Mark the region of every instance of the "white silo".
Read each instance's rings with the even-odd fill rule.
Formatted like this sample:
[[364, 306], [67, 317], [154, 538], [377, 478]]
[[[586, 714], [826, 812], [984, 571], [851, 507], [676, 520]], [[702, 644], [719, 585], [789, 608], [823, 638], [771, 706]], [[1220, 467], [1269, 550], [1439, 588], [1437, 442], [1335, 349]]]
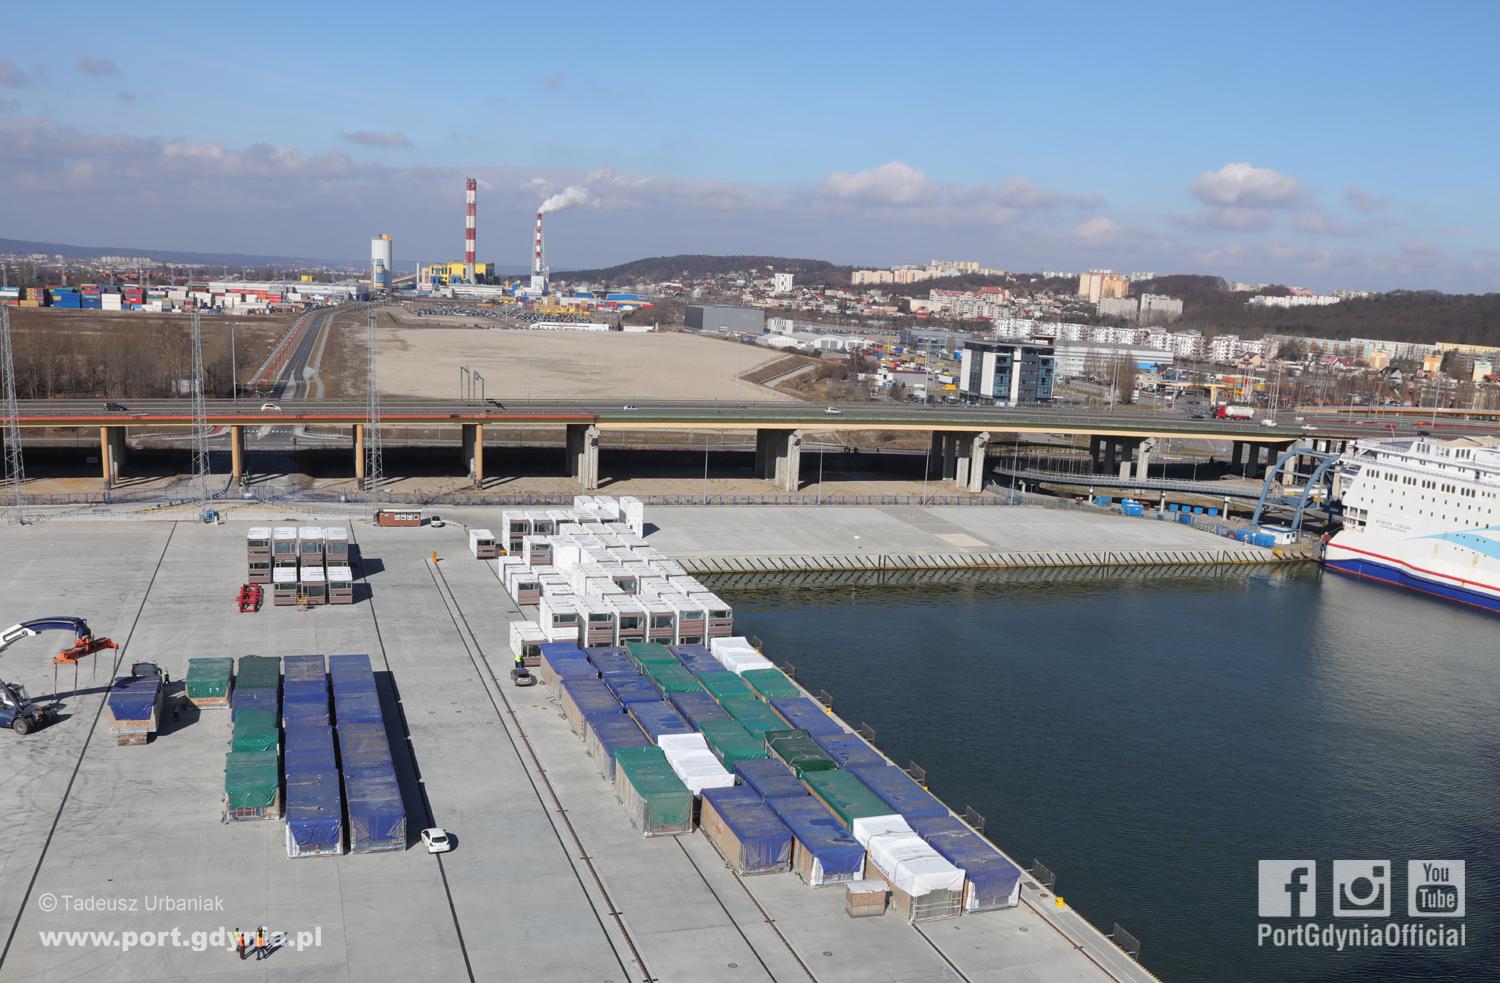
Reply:
[[371, 239], [371, 288], [376, 291], [389, 289], [392, 268], [392, 242], [389, 234], [380, 234]]

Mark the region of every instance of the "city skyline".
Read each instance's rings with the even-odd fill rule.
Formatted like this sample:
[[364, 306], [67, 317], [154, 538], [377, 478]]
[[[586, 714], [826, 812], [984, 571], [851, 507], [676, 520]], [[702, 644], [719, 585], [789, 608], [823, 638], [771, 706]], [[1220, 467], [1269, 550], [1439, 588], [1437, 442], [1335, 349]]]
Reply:
[[[150, 43], [122, 45], [118, 35], [49, 30], [45, 13], [18, 10], [10, 43], [0, 42], [0, 236], [47, 242], [355, 259], [375, 232], [393, 235], [396, 268], [462, 258], [463, 177], [479, 179], [478, 258], [515, 268], [529, 260], [531, 215], [545, 198], [562, 193], [573, 206], [548, 219], [549, 261], [560, 270], [673, 253], [771, 254], [874, 267], [950, 254], [1008, 270], [1150, 269], [1332, 288], [1493, 291], [1500, 280], [1500, 239], [1486, 165], [1495, 138], [1475, 125], [1495, 74], [1480, 46], [1499, 17], [1486, 6], [1451, 5], [1473, 28], [1454, 33], [1451, 18], [1387, 5], [1259, 8], [1253, 18], [1181, 5], [1153, 7], [1151, 19], [1116, 19], [1107, 5], [1081, 6], [1065, 21], [1038, 11], [976, 12], [937, 22], [882, 3], [836, 12], [766, 4], [752, 16], [650, 3], [624, 22], [600, 5], [549, 8], [545, 25], [495, 19], [467, 35], [401, 5], [328, 5], [314, 24], [275, 2], [253, 19], [167, 5], [142, 27]], [[111, 10], [84, 3], [80, 23]]]

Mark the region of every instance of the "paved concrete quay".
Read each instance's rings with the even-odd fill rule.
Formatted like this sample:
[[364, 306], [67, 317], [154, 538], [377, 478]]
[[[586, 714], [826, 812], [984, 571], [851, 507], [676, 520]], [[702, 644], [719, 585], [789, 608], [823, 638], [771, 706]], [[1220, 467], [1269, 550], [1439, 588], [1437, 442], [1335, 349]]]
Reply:
[[[231, 601], [243, 576], [245, 523], [52, 521], [28, 528], [0, 528], [0, 596], [10, 622], [58, 612], [79, 615], [121, 644], [120, 661], [154, 660], [178, 682], [191, 656], [368, 652], [374, 665], [406, 802], [410, 837], [432, 820], [454, 831], [458, 849], [439, 859], [423, 851], [289, 860], [281, 822], [220, 824], [222, 770], [229, 730], [228, 712], [187, 708], [145, 747], [116, 747], [101, 713], [111, 663], [82, 667], [75, 695], [70, 671], [59, 677], [65, 719], [25, 738], [1, 731], [0, 780], [9, 792], [0, 808], [0, 980], [189, 980], [217, 978], [316, 980], [476, 979], [625, 980], [1143, 980], [1151, 978], [1070, 911], [1056, 911], [1031, 888], [1022, 907], [911, 927], [896, 917], [849, 920], [838, 888], [808, 890], [791, 874], [738, 879], [701, 834], [642, 839], [557, 709], [549, 686], [520, 691], [505, 685], [507, 624], [521, 614], [500, 591], [491, 565], [470, 559], [463, 528], [382, 529], [354, 522], [363, 576], [353, 606], [239, 614]], [[277, 952], [262, 965], [227, 952], [95, 937], [61, 945], [42, 936], [51, 931], [190, 933], [257, 926], [316, 933], [316, 945]], [[43, 697], [52, 691], [51, 655], [68, 640], [46, 635], [15, 644], [0, 663], [0, 675]], [[162, 912], [160, 899], [205, 899], [218, 910]]]

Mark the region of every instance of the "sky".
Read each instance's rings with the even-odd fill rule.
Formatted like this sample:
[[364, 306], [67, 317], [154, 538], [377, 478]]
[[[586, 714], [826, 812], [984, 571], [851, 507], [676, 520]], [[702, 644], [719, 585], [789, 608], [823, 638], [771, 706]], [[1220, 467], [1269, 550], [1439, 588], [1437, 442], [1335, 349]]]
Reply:
[[546, 198], [578, 188], [547, 222], [547, 260], [556, 271], [674, 253], [769, 254], [871, 266], [965, 258], [1003, 269], [1189, 272], [1326, 289], [1500, 290], [1500, 199], [1495, 195], [1500, 71], [1492, 51], [1500, 10], [1495, 3], [1044, 4], [762, 3], [294, 4], [263, 0], [250, 15], [236, 5], [136, 4], [123, 24], [118, 4], [70, 3], [64, 23], [48, 5], [19, 5], [0, 37], [0, 237], [78, 244], [363, 260], [372, 234], [392, 234], [396, 266], [462, 259], [463, 177], [479, 179], [478, 258], [517, 268], [529, 263], [532, 216]]

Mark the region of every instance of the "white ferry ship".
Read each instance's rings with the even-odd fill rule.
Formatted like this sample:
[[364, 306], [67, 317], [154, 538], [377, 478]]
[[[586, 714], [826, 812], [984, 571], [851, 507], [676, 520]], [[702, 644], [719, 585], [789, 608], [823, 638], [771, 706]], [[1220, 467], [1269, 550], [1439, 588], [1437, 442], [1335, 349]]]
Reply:
[[1340, 465], [1347, 483], [1343, 496], [1343, 528], [1325, 544], [1324, 563], [1329, 569], [1500, 612], [1500, 439], [1486, 436], [1439, 439], [1428, 437], [1359, 441]]

